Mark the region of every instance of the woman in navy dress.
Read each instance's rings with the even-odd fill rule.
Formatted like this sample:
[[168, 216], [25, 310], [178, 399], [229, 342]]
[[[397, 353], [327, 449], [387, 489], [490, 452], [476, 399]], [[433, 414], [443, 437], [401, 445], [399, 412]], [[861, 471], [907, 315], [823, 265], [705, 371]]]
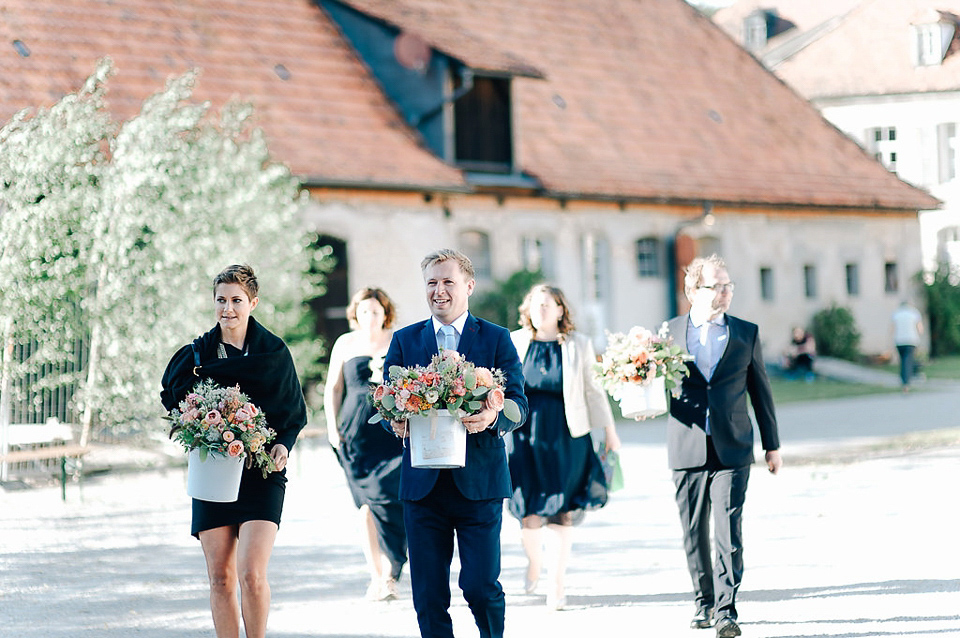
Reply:
[[257, 277], [249, 266], [234, 265], [227, 268], [214, 279], [214, 303], [218, 325], [173, 355], [162, 378], [161, 401], [168, 411], [176, 407], [201, 379], [210, 379], [224, 387], [237, 385], [266, 416], [268, 425], [277, 434], [268, 451], [278, 469], [264, 477], [260, 467], [244, 468], [237, 501], [225, 503], [193, 499], [191, 534], [199, 539], [205, 556], [210, 586], [210, 601], [216, 636], [236, 638], [240, 632], [241, 610], [245, 635], [250, 638], [262, 638], [265, 634], [270, 602], [267, 568], [279, 526], [285, 492], [288, 455], [307, 419], [304, 400], [292, 357], [283, 341], [259, 324], [250, 314], [259, 303]]
[[375, 412], [369, 399], [371, 384], [382, 381], [383, 360], [391, 340], [395, 309], [385, 292], [377, 288], [364, 288], [355, 293], [346, 312], [353, 330], [337, 339], [332, 350], [328, 376], [324, 392], [324, 406], [329, 440], [345, 473], [347, 483], [360, 514], [361, 544], [370, 574], [367, 598], [373, 600], [389, 600], [397, 597], [397, 583], [406, 560], [406, 539], [399, 490], [402, 441], [378, 424], [369, 424], [368, 420]]
[[510, 513], [521, 521], [521, 539], [528, 562], [524, 589], [529, 594], [535, 593], [542, 566], [542, 529], [545, 524], [558, 535], [558, 550], [555, 562], [550, 567], [553, 582], [547, 596], [547, 606], [560, 610], [565, 604], [565, 572], [572, 544], [572, 526], [581, 521], [585, 511], [602, 507], [607, 502], [607, 489], [602, 465], [594, 448], [591, 429], [602, 430], [606, 450], [617, 450], [620, 445], [609, 403], [604, 392], [595, 381], [593, 372], [596, 356], [590, 339], [574, 330], [568, 302], [560, 289], [545, 285], [536, 285], [528, 292], [520, 308], [521, 329], [510, 333], [522, 360], [529, 414], [527, 421], [512, 433], [508, 448], [508, 460], [514, 492], [507, 505]]

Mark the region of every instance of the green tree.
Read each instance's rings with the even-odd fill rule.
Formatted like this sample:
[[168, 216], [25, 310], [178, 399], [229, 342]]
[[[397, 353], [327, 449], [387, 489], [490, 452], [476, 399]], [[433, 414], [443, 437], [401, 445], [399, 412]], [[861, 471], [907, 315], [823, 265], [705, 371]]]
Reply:
[[78, 394], [84, 429], [80, 440], [85, 443], [93, 417], [117, 429], [157, 413], [158, 379], [173, 350], [211, 326], [212, 276], [230, 263], [250, 263], [257, 270], [264, 293], [257, 316], [280, 335], [298, 324], [310, 281], [305, 277], [311, 257], [295, 215], [305, 196], [286, 167], [271, 160], [262, 133], [251, 124], [252, 106], [232, 102], [213, 115], [207, 105], [190, 103], [197, 72], [171, 79], [166, 88], [145, 101], [138, 115], [120, 124], [111, 119], [103, 101], [113, 64], [104, 59], [79, 92], [66, 96], [51, 108], [22, 111], [0, 130], [0, 279], [14, 284], [0, 288], [0, 324], [9, 339], [36, 341], [42, 354], [27, 365], [71, 359], [76, 341], [86, 339], [88, 351]]
[[948, 263], [941, 262], [932, 277], [925, 281], [922, 278], [930, 329], [931, 357], [943, 356], [960, 353], [960, 284], [960, 271]]
[[519, 315], [518, 308], [526, 294], [532, 286], [543, 281], [543, 274], [538, 271], [521, 270], [512, 274], [504, 281], [497, 281], [492, 289], [478, 294], [471, 301], [470, 306], [471, 312], [477, 316], [512, 330], [519, 328]]
[[830, 308], [824, 309], [815, 314], [812, 321], [812, 330], [819, 354], [853, 361], [857, 360], [860, 354], [859, 347], [861, 336], [852, 313], [848, 308], [838, 306], [834, 303]]

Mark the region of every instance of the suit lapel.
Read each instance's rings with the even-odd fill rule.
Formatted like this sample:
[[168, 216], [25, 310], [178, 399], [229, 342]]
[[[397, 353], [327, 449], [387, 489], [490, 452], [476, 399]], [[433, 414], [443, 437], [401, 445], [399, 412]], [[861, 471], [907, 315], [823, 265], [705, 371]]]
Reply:
[[420, 344], [423, 351], [423, 359], [425, 362], [423, 365], [429, 364], [433, 356], [438, 354], [439, 350], [437, 344], [437, 337], [433, 330], [433, 324], [432, 319], [427, 319], [425, 322], [421, 331], [421, 337]]
[[458, 351], [466, 357], [469, 353], [476, 339], [479, 329], [479, 321], [471, 314], [469, 314], [466, 321], [458, 346]]

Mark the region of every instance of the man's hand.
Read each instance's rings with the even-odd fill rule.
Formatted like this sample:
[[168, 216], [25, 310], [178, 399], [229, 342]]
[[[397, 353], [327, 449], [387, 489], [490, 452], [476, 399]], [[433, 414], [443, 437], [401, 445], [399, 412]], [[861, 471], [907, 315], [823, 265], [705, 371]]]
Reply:
[[391, 420], [390, 423], [393, 430], [396, 435], [402, 438], [409, 438], [409, 431], [407, 425], [407, 421], [395, 421]]
[[496, 422], [499, 412], [490, 408], [485, 408], [477, 413], [472, 415], [464, 416], [461, 420], [468, 433], [473, 434], [481, 432], [489, 427]]
[[778, 450], [770, 450], [765, 452], [765, 459], [770, 473], [777, 474], [782, 465], [782, 459]]

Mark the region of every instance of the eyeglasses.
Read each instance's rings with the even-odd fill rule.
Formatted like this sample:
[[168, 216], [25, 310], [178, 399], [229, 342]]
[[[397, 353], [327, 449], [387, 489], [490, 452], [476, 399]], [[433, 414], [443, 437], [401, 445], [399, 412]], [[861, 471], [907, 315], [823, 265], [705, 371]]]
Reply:
[[735, 288], [735, 284], [732, 282], [727, 283], [707, 285], [701, 285], [700, 288], [720, 292], [733, 292]]

